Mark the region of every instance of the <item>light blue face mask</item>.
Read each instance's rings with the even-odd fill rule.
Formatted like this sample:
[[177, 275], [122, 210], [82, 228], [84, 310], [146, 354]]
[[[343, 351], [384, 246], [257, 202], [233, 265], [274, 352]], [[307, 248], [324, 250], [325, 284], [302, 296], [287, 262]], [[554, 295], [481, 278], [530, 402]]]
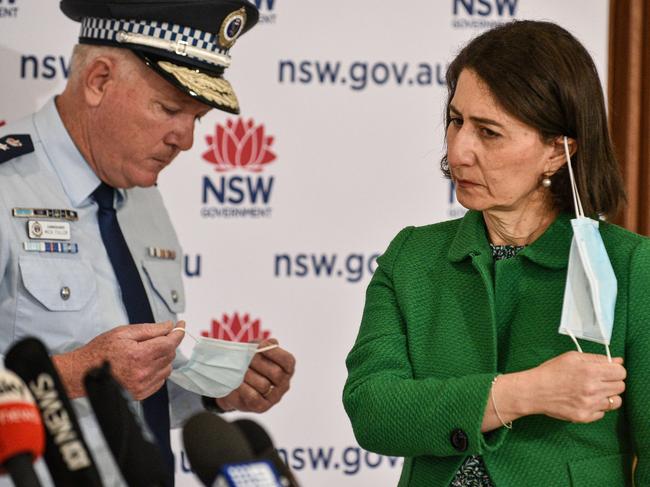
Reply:
[[258, 343], [240, 343], [204, 337], [195, 338], [190, 335], [196, 342], [189, 360], [185, 365], [172, 371], [169, 379], [183, 388], [201, 395], [215, 398], [224, 397], [241, 385], [251, 362], [256, 353], [266, 351], [278, 346], [274, 345], [258, 349]]
[[584, 216], [583, 210], [572, 169], [567, 137], [564, 137], [564, 145], [577, 218], [571, 220], [574, 236], [571, 244], [561, 320], [559, 332], [570, 336], [581, 353], [582, 351], [577, 338], [593, 341], [605, 345], [609, 361], [612, 362], [609, 348], [614, 322], [614, 312], [617, 294], [617, 280], [598, 228], [599, 222]]

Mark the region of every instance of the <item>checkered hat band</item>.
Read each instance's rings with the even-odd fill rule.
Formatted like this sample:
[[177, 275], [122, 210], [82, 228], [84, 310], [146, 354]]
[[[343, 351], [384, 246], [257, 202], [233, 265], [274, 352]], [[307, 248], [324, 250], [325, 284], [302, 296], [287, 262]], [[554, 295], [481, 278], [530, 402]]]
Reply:
[[113, 19], [87, 17], [82, 20], [80, 38], [103, 40], [117, 42], [117, 34], [121, 31], [134, 34], [138, 34], [172, 42], [184, 42], [193, 47], [215, 53], [227, 54], [228, 50], [221, 47], [218, 43], [218, 35], [188, 27], [172, 24], [166, 22]]

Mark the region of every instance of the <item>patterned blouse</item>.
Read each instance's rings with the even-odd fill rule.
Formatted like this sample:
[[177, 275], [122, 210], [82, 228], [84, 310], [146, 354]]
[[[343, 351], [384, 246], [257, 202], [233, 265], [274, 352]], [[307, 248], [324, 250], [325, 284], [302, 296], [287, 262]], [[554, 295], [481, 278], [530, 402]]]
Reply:
[[[489, 476], [483, 460], [480, 456], [473, 455], [466, 458], [464, 462], [459, 468], [449, 487], [495, 487]], [[490, 244], [492, 250], [493, 260], [499, 260], [514, 257], [518, 252], [524, 248], [523, 246], [501, 245], [494, 245]]]

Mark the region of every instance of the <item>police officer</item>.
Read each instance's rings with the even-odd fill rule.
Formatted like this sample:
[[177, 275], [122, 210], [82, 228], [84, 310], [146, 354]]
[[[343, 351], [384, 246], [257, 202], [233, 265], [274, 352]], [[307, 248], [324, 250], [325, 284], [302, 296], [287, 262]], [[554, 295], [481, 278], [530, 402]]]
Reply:
[[184, 335], [182, 322], [174, 324], [185, 303], [181, 274], [181, 249], [155, 183], [159, 173], [180, 153], [192, 147], [194, 123], [212, 108], [238, 114], [239, 104], [232, 88], [222, 75], [230, 63], [230, 48], [258, 19], [257, 9], [245, 0], [162, 0], [142, 2], [123, 0], [63, 0], [60, 7], [67, 16], [81, 23], [80, 43], [74, 49], [70, 76], [64, 92], [32, 116], [4, 127], [0, 132], [0, 352], [24, 336], [37, 336], [46, 343], [74, 405], [106, 486], [123, 485], [84, 396], [82, 380], [86, 370], [110, 359], [113, 373], [136, 401], [133, 408], [145, 419], [163, 451], [169, 455], [169, 430], [202, 408], [263, 412], [277, 403], [288, 390], [296, 360], [280, 347], [255, 355], [241, 387], [220, 399], [205, 398], [180, 388], [167, 379], [173, 368], [187, 362], [176, 350]]

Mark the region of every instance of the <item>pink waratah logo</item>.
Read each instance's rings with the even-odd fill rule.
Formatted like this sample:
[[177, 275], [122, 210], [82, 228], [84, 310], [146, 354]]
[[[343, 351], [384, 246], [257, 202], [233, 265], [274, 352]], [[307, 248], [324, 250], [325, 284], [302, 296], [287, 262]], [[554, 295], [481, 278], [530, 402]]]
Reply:
[[202, 336], [231, 341], [247, 343], [261, 341], [270, 337], [270, 331], [266, 330], [262, 330], [260, 319], [251, 320], [250, 315], [245, 313], [242, 317], [236, 312], [231, 316], [223, 315], [221, 321], [217, 320], [212, 320], [212, 324], [211, 331], [205, 331], [201, 333]]
[[201, 156], [210, 163], [215, 165], [215, 171], [223, 172], [239, 168], [254, 172], [261, 172], [265, 166], [275, 160], [277, 156], [271, 149], [274, 140], [273, 136], [266, 136], [264, 125], [255, 125], [253, 118], [246, 121], [241, 117], [235, 120], [229, 119], [225, 125], [217, 124], [214, 135], [206, 135], [206, 141], [210, 148]]
[[0, 120], [0, 127], [1, 127], [7, 123], [3, 120]]

